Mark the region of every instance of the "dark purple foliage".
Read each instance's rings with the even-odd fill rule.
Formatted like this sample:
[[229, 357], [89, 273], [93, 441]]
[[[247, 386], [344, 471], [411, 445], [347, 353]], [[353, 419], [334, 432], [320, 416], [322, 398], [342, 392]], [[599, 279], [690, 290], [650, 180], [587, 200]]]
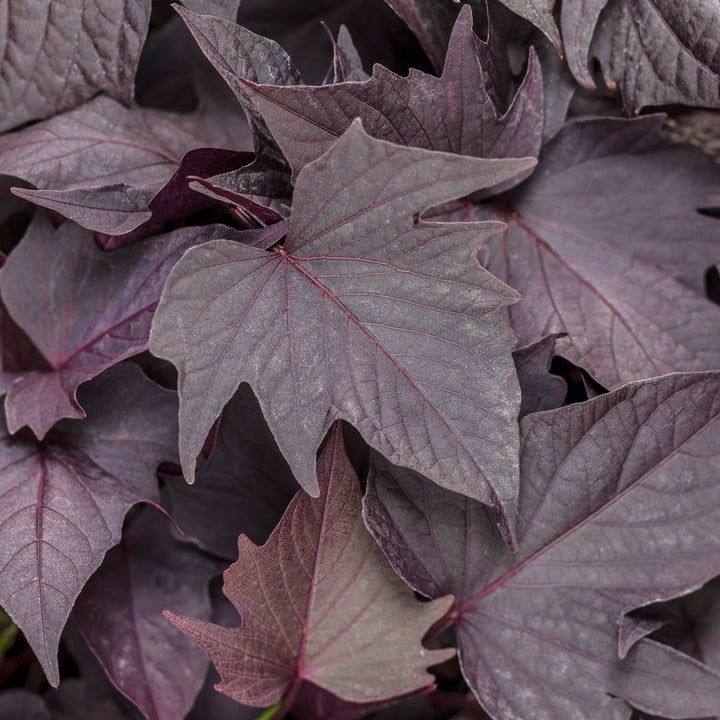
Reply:
[[185, 0], [0, 0], [0, 716], [1, 720], [644, 720], [720, 718], [720, 15], [717, 0]]

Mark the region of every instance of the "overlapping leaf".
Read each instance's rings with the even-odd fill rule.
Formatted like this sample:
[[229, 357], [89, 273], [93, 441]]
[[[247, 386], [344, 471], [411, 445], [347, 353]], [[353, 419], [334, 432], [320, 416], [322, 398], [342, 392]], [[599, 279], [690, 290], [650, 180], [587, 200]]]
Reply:
[[196, 485], [188, 486], [182, 478], [168, 478], [166, 484], [171, 500], [173, 518], [184, 533], [201, 547], [231, 561], [237, 556], [237, 536], [243, 533], [256, 543], [264, 542], [279, 520], [298, 487], [264, 420], [257, 401], [248, 387], [243, 384], [224, 410], [211, 456], [198, 472]]
[[[506, 93], [495, 73], [488, 46], [478, 40], [472, 29], [472, 15], [469, 7], [463, 7], [452, 34], [443, 72], [440, 78], [413, 69], [407, 77], [402, 77], [376, 64], [371, 80], [363, 83], [352, 82], [316, 87], [302, 85], [285, 87], [260, 83], [242, 82], [242, 86], [257, 107], [296, 174], [308, 163], [318, 158], [347, 129], [354, 118], [360, 117], [367, 132], [375, 137], [400, 144], [479, 157], [515, 157], [538, 156], [542, 131], [542, 81], [538, 59], [532, 50], [526, 76], [508, 109], [497, 99]], [[504, 187], [518, 183], [524, 176], [518, 176]]]
[[215, 419], [243, 381], [252, 386], [273, 434], [299, 483], [316, 495], [315, 450], [335, 418], [351, 421], [369, 443], [398, 462], [423, 472], [437, 482], [491, 504], [501, 513], [506, 530], [512, 527], [517, 489], [515, 423], [519, 402], [517, 381], [509, 349], [510, 339], [499, 310], [517, 299], [516, 293], [482, 270], [473, 259], [480, 243], [499, 228], [495, 225], [414, 223], [412, 217], [429, 206], [503, 180], [532, 166], [533, 160], [484, 160], [402, 147], [370, 138], [356, 122], [325, 156], [305, 168], [298, 177], [286, 244], [266, 253], [235, 243], [216, 241], [189, 251], [171, 273], [154, 319], [150, 351], [174, 363], [180, 372], [180, 453], [185, 476], [192, 482], [195, 460]]
[[536, 172], [524, 186], [493, 203], [476, 207], [475, 216], [506, 221], [509, 229], [488, 244], [484, 261], [489, 270], [523, 294], [524, 302], [509, 310], [509, 319], [522, 345], [531, 344], [550, 332], [568, 332], [568, 337], [558, 341], [558, 352], [591, 372], [606, 388], [671, 371], [720, 369], [719, 308], [703, 296], [705, 269], [720, 255], [717, 220], [698, 213], [697, 208], [715, 205], [720, 201], [720, 168], [688, 148], [661, 144], [656, 137], [662, 118], [577, 120], [569, 123], [545, 148]]
[[300, 82], [300, 76], [286, 52], [275, 42], [251, 32], [233, 22], [206, 15], [200, 15], [183, 8], [177, 9], [200, 48], [234, 93], [245, 111], [253, 131], [256, 161], [249, 167], [222, 180], [218, 177], [215, 182], [236, 191], [263, 197], [286, 197], [290, 195], [286, 173], [287, 163], [260, 115], [249, 101], [239, 81], [243, 78], [263, 83], [282, 85], [293, 85]]
[[608, 0], [563, 0], [563, 32], [572, 35], [573, 41], [567, 46], [570, 65], [579, 80], [590, 86], [590, 79], [586, 69], [587, 49], [600, 9], [606, 7], [596, 28], [590, 54], [600, 60], [605, 83], [619, 89], [626, 113], [636, 113], [644, 106], [678, 103], [707, 107], [720, 107], [720, 54], [717, 50], [717, 29], [720, 22], [720, 9], [714, 0]]
[[342, 446], [342, 434], [337, 424], [318, 463], [321, 492], [316, 500], [299, 491], [265, 546], [255, 546], [243, 535], [238, 540], [239, 560], [225, 572], [224, 591], [244, 620], [242, 628], [227, 628], [168, 612], [165, 616], [208, 653], [223, 677], [218, 689], [240, 702], [260, 707], [278, 703], [288, 691], [296, 693], [302, 681], [310, 681], [348, 701], [370, 702], [410, 692], [432, 683], [426, 668], [455, 654], [452, 650], [427, 651], [420, 645], [423, 634], [447, 611], [451, 598], [420, 604], [393, 571], [362, 523], [359, 483]]
[[532, 412], [553, 409], [563, 405], [567, 392], [567, 383], [559, 376], [550, 374], [550, 368], [555, 342], [562, 335], [550, 335], [529, 346], [519, 348], [513, 351], [513, 356], [521, 388], [522, 397], [520, 417]]
[[65, 421], [40, 442], [28, 435], [11, 436], [0, 419], [0, 493], [3, 499], [0, 512], [0, 604], [24, 633], [53, 686], [58, 684], [57, 652], [60, 633], [85, 582], [99, 566], [105, 553], [120, 540], [123, 517], [131, 505], [141, 501], [158, 501], [155, 468], [161, 462], [175, 458], [176, 402], [174, 395], [155, 386], [134, 366], [114, 367], [82, 389], [81, 399], [88, 415], [83, 422]]
[[47, 369], [38, 368], [36, 362], [27, 367], [14, 366], [5, 401], [8, 431], [13, 432], [28, 424], [40, 439], [62, 417], [83, 418], [84, 413], [75, 397], [78, 386], [114, 364], [146, 349], [152, 317], [166, 279], [174, 265], [186, 250], [196, 244], [215, 238], [240, 238], [241, 234], [221, 225], [182, 229], [109, 253], [98, 250], [91, 233], [69, 222], [53, 230], [48, 220], [41, 216], [36, 220], [19, 246], [12, 252], [0, 274], [3, 302], [13, 319], [27, 334], [49, 365]]
[[77, 106], [101, 91], [127, 104], [132, 98], [134, 77], [149, 21], [151, 6], [150, 0], [70, 0], [59, 4], [50, 0], [8, 0], [3, 7], [0, 28], [0, 60], [3, 70], [0, 76], [0, 131]]
[[392, 467], [376, 454], [365, 501], [366, 521], [396, 569], [416, 589], [431, 597], [454, 593], [456, 633], [463, 672], [484, 707], [495, 720], [628, 719], [628, 703], [651, 713], [676, 717], [711, 715], [720, 707], [720, 675], [663, 644], [642, 638], [622, 661], [618, 656], [619, 620], [634, 607], [681, 595], [698, 587], [720, 572], [720, 540], [716, 531], [720, 517], [720, 373], [671, 374], [630, 385], [586, 403], [528, 416], [521, 421], [521, 487], [517, 554], [510, 553], [496, 530], [493, 515], [473, 501], [443, 490], [407, 470]]
[[[100, 97], [76, 109], [19, 131], [0, 137], [0, 173], [14, 176], [32, 183], [38, 190], [17, 189], [16, 193], [39, 204], [49, 207], [91, 229], [110, 234], [126, 233], [149, 221], [153, 214], [156, 225], [202, 206], [203, 197], [197, 196], [195, 203], [186, 195], [196, 195], [185, 188], [184, 179], [188, 174], [210, 175], [247, 162], [252, 158], [236, 152], [204, 149], [213, 144], [222, 145], [232, 133], [214, 128], [205, 119], [205, 114], [212, 111], [212, 105], [188, 116], [148, 109], [126, 108], [107, 97]], [[184, 182], [179, 186], [178, 175]]]
[[161, 612], [169, 606], [204, 620], [209, 620], [211, 611], [207, 585], [211, 576], [221, 571], [220, 563], [171, 538], [167, 519], [158, 513], [147, 510], [133, 522], [118, 546], [108, 553], [101, 566], [86, 585], [73, 610], [74, 619], [115, 686], [141, 709], [146, 720], [181, 720], [187, 715], [202, 685], [208, 663], [205, 654], [172, 629], [164, 620]]

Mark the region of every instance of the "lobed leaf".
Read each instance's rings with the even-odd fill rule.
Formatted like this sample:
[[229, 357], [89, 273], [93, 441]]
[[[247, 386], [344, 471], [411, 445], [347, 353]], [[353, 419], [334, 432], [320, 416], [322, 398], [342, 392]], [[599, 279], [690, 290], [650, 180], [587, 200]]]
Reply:
[[368, 137], [356, 122], [326, 155], [300, 172], [286, 242], [267, 253], [224, 241], [208, 243], [186, 254], [170, 275], [154, 320], [149, 349], [175, 364], [180, 374], [180, 455], [186, 479], [193, 481], [195, 460], [215, 419], [243, 381], [252, 386], [273, 434], [299, 484], [316, 495], [315, 452], [331, 423], [341, 417], [355, 425], [367, 441], [397, 461], [425, 472], [436, 481], [497, 507], [507, 528], [512, 526], [516, 493], [515, 421], [519, 398], [508, 333], [499, 309], [517, 299], [514, 292], [481, 269], [473, 259], [478, 246], [498, 225], [413, 223], [413, 216], [430, 206], [484, 186], [496, 184], [532, 166], [532, 160], [483, 160], [401, 147]]
[[155, 468], [162, 460], [172, 460], [176, 452], [174, 443], [176, 402], [173, 394], [154, 385], [134, 366], [118, 366], [107, 371], [82, 390], [81, 396], [88, 417], [81, 423], [64, 421], [41, 442], [28, 435], [11, 436], [0, 418], [0, 493], [3, 499], [0, 511], [0, 604], [24, 633], [53, 687], [60, 681], [56, 656], [61, 632], [80, 590], [101, 562], [107, 550], [119, 542], [123, 519], [130, 506], [138, 502], [158, 502]]
[[517, 554], [510, 553], [497, 531], [491, 512], [471, 500], [445, 491], [410, 471], [392, 467], [375, 453], [365, 500], [365, 520], [397, 571], [417, 590], [430, 597], [454, 593], [457, 638], [462, 671], [487, 712], [496, 720], [628, 719], [628, 703], [651, 713], [676, 717], [712, 715], [720, 704], [720, 674], [668, 647], [646, 638], [637, 642], [623, 660], [618, 655], [620, 619], [633, 608], [688, 593], [719, 573], [720, 539], [715, 531], [720, 515], [718, 456], [720, 445], [720, 373], [673, 374], [631, 384], [590, 401], [522, 418], [521, 475]]
[[419, 689], [432, 682], [426, 666], [451, 658], [454, 650], [426, 650], [419, 644], [426, 630], [447, 611], [449, 598], [428, 604], [416, 602], [411, 592], [394, 573], [362, 523], [358, 480], [343, 449], [341, 431], [336, 426], [317, 464], [322, 491], [316, 500], [299, 491], [265, 546], [255, 546], [243, 534], [238, 541], [239, 560], [225, 572], [224, 591], [244, 620], [242, 628], [226, 628], [167, 611], [166, 617], [207, 652], [223, 678], [217, 689], [240, 702], [259, 707], [269, 706], [281, 700], [291, 687], [295, 693], [301, 681], [309, 681], [342, 698], [356, 703], [377, 701]]
[[152, 317], [164, 284], [172, 268], [186, 250], [196, 244], [219, 237], [242, 237], [240, 233], [222, 225], [182, 229], [109, 253], [98, 250], [91, 233], [67, 222], [54, 231], [48, 220], [41, 215], [31, 226], [23, 240], [11, 254], [2, 270], [2, 301], [14, 320], [27, 334], [49, 365], [47, 369], [34, 367], [14, 367], [13, 380], [6, 388], [5, 413], [9, 432], [14, 433], [27, 423], [41, 440], [53, 424], [63, 417], [82, 418], [84, 413], [76, 398], [77, 387], [109, 367], [146, 349]]
[[[504, 94], [503, 81], [496, 76], [489, 46], [479, 41], [473, 32], [471, 9], [467, 5], [460, 13], [451, 36], [443, 72], [440, 78], [415, 70], [402, 77], [379, 65], [375, 66], [372, 77], [365, 82], [346, 82], [323, 86], [290, 86], [242, 81], [241, 86], [254, 103], [296, 174], [306, 165], [321, 156], [358, 116], [365, 129], [372, 136], [400, 144], [484, 158], [538, 156], [542, 131], [542, 79], [537, 55], [531, 50], [527, 73], [508, 109], [497, 99]], [[525, 177], [523, 173], [495, 191], [513, 186]]]
[[651, 116], [637, 119], [593, 118], [572, 121], [545, 147], [537, 170], [525, 185], [493, 204], [476, 206], [474, 217], [506, 221], [509, 227], [483, 250], [487, 269], [520, 292], [526, 300], [508, 311], [509, 320], [522, 345], [532, 344], [548, 333], [567, 332], [569, 337], [558, 341], [558, 352], [589, 371], [605, 387], [615, 387], [629, 381], [673, 371], [705, 370], [720, 367], [720, 336], [715, 332], [720, 316], [718, 307], [703, 297], [705, 268], [718, 256], [717, 220], [697, 213], [698, 208], [715, 205], [720, 199], [720, 168], [689, 148], [665, 145], [656, 138], [662, 118]]

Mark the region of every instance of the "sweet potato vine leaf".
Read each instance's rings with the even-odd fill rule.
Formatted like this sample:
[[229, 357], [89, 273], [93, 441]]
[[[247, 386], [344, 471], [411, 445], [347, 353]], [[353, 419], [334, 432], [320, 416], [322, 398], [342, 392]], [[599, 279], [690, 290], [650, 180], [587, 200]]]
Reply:
[[699, 208], [716, 206], [720, 200], [720, 168], [691, 148], [665, 145], [657, 138], [663, 116], [650, 116], [636, 119], [594, 118], [570, 121], [544, 149], [537, 170], [526, 183], [494, 202], [476, 206], [473, 217], [507, 221], [508, 229], [483, 247], [483, 262], [490, 271], [522, 294], [525, 301], [508, 310], [508, 318], [522, 345], [529, 345], [548, 333], [567, 332], [568, 336], [557, 341], [557, 352], [590, 372], [605, 388], [669, 372], [720, 368], [720, 309], [704, 297], [705, 269], [719, 257], [718, 220], [696, 212]]
[[299, 173], [286, 243], [268, 252], [218, 240], [190, 250], [171, 272], [153, 322], [150, 350], [175, 364], [180, 374], [180, 455], [186, 479], [193, 482], [195, 460], [216, 418], [242, 382], [250, 383], [276, 440], [300, 486], [316, 495], [315, 452], [332, 422], [340, 417], [352, 423], [369, 443], [397, 462], [423, 472], [435, 481], [495, 506], [506, 529], [512, 528], [517, 492], [516, 420], [520, 394], [509, 346], [512, 341], [499, 309], [517, 300], [516, 293], [480, 268], [474, 257], [481, 242], [500, 228], [495, 224], [414, 222], [412, 218], [427, 207], [504, 180], [531, 167], [535, 160], [485, 160], [398, 146], [369, 137], [357, 120], [328, 152]]
[[167, 518], [151, 509], [145, 509], [124, 534], [120, 544], [108, 553], [99, 569], [87, 583], [73, 610], [73, 618], [116, 688], [140, 708], [146, 720], [182, 720], [189, 712], [202, 686], [208, 663], [206, 655], [164, 621], [162, 611], [169, 606], [205, 620], [210, 619], [211, 609], [207, 586], [211, 577], [223, 569], [218, 561], [172, 538]]
[[105, 553], [120, 540], [123, 517], [131, 505], [141, 501], [158, 502], [155, 468], [160, 462], [175, 459], [176, 397], [147, 380], [136, 366], [122, 365], [112, 368], [81, 389], [80, 396], [88, 416], [81, 422], [64, 420], [40, 442], [28, 434], [9, 435], [2, 418], [0, 424], [0, 604], [22, 630], [53, 686], [59, 681], [56, 653], [62, 629], [83, 586], [100, 564]]
[[[366, 82], [348, 82], [322, 86], [282, 86], [239, 81], [263, 117], [296, 174], [308, 163], [319, 157], [347, 129], [354, 118], [360, 117], [367, 132], [372, 136], [400, 144], [485, 158], [538, 156], [543, 126], [543, 90], [539, 61], [531, 49], [527, 73], [509, 107], [504, 108], [498, 98], [507, 94], [494, 69], [489, 47], [474, 35], [471, 8], [466, 5], [459, 14], [450, 41], [443, 72], [440, 78], [412, 69], [407, 77], [402, 77], [379, 65], [375, 66], [373, 76]], [[518, 175], [502, 189], [518, 183], [524, 176]]]
[[427, 651], [420, 643], [424, 634], [448, 609], [453, 599], [444, 598], [431, 603], [420, 603], [389, 565], [362, 522], [359, 482], [344, 451], [340, 427], [337, 423], [317, 465], [321, 495], [314, 499], [299, 491], [266, 544], [258, 547], [242, 534], [238, 541], [239, 560], [224, 573], [224, 591], [244, 620], [242, 628], [227, 628], [167, 611], [166, 617], [207, 652], [223, 678], [217, 689], [242, 703], [258, 707], [273, 705], [288, 694], [287, 704], [293, 699], [303, 681], [311, 682], [344, 699], [359, 703], [380, 700], [416, 690], [433, 682], [425, 668], [453, 656], [453, 649]]
[[708, 716], [720, 708], [720, 674], [674, 649], [648, 639], [640, 639], [622, 661], [619, 656], [619, 627], [622, 616], [636, 607], [683, 595], [720, 573], [720, 475], [720, 373], [671, 374], [632, 384], [586, 402], [527, 416], [521, 420], [521, 475], [517, 554], [507, 549], [486, 507], [437, 487], [407, 470], [393, 467], [374, 453], [365, 501], [365, 520], [398, 572], [417, 590], [430, 597], [454, 593], [457, 640], [462, 670], [482, 705], [495, 720], [569, 720], [580, 717], [590, 720], [627, 720], [630, 705], [667, 717]]
[[600, 61], [605, 82], [610, 86], [619, 88], [625, 110], [629, 113], [637, 113], [643, 106], [679, 103], [696, 106], [720, 107], [720, 55], [717, 51], [716, 33], [720, 17], [720, 7], [711, 0], [609, 0], [563, 0], [561, 18], [570, 67], [578, 80], [590, 88], [594, 85], [587, 68], [588, 53]]
[[147, 32], [151, 7], [151, 0], [70, 0], [59, 4], [50, 0], [8, 0], [3, 7], [0, 29], [0, 61], [4, 67], [0, 78], [0, 132], [28, 121], [49, 116], [80, 104], [99, 92], [104, 92], [122, 102], [128, 103], [132, 99], [134, 77], [143, 43]]
[[11, 433], [28, 424], [40, 439], [62, 417], [83, 418], [84, 413], [75, 396], [78, 386], [119, 361], [146, 350], [152, 317], [164, 284], [172, 268], [186, 250], [196, 244], [216, 238], [240, 238], [243, 234], [222, 225], [184, 228], [108, 253], [97, 249], [92, 233], [67, 222], [54, 231], [45, 216], [40, 214], [8, 259], [0, 274], [2, 301], [13, 319], [27, 334], [49, 365], [48, 369], [16, 368], [13, 381], [7, 388], [5, 411], [8, 429]]

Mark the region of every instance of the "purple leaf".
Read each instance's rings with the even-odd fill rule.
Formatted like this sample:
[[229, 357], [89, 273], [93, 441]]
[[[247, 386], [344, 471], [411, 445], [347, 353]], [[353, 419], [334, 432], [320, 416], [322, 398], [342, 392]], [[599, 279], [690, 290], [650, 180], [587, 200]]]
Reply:
[[507, 330], [499, 310], [518, 299], [514, 292], [481, 269], [474, 259], [479, 242], [498, 229], [496, 225], [414, 223], [412, 217], [429, 206], [506, 179], [533, 166], [533, 160], [484, 160], [397, 146], [367, 136], [357, 121], [326, 155], [305, 168], [298, 177], [287, 240], [270, 252], [256, 251], [238, 243], [217, 241], [189, 251], [171, 273], [155, 316], [150, 343], [151, 352], [174, 363], [180, 373], [180, 453], [185, 477], [192, 483], [195, 460], [215, 419], [243, 381], [252, 386], [271, 430], [300, 485], [313, 494], [318, 492], [315, 476], [315, 452], [333, 420], [341, 418], [356, 426], [366, 440], [397, 462], [427, 473], [433, 480], [496, 506], [507, 528], [512, 527], [517, 490], [515, 428], [519, 397]]
[[563, 335], [556, 334], [547, 336], [536, 343], [513, 351], [513, 357], [520, 384], [522, 400], [521, 404], [520, 417], [533, 412], [558, 408], [564, 403], [568, 388], [566, 383], [562, 378], [550, 374], [550, 365], [554, 351], [555, 341]]
[[123, 103], [129, 103], [133, 94], [133, 79], [148, 26], [151, 4], [149, 0], [69, 0], [59, 5], [49, 0], [30, 1], [10, 0], [3, 9], [3, 21], [0, 33], [0, 55], [3, 59], [3, 73], [0, 79], [0, 132], [28, 121], [46, 117], [78, 105], [100, 92], [104, 92]]
[[372, 702], [423, 688], [433, 680], [425, 668], [453, 656], [454, 650], [427, 651], [419, 644], [423, 635], [448, 609], [450, 597], [433, 603], [419, 603], [392, 570], [362, 523], [359, 483], [342, 447], [342, 435], [337, 425], [318, 462], [321, 493], [316, 500], [299, 491], [265, 546], [255, 546], [243, 535], [238, 540], [239, 560], [225, 572], [224, 591], [244, 620], [242, 628], [227, 628], [169, 612], [165, 616], [207, 652], [223, 678], [217, 689], [242, 703], [258, 707], [269, 706], [285, 698], [289, 705], [303, 681], [309, 681], [351, 702]]
[[20, 325], [51, 366], [46, 370], [35, 369], [17, 373], [14, 381], [7, 389], [5, 408], [8, 429], [12, 434], [27, 423], [40, 439], [56, 421], [64, 417], [81, 418], [85, 415], [76, 398], [77, 387], [119, 361], [146, 350], [152, 316], [164, 284], [173, 266], [190, 246], [215, 238], [240, 238], [243, 234], [221, 225], [182, 229], [109, 253], [98, 250], [91, 233], [67, 222], [54, 231], [47, 220], [40, 215], [7, 260], [0, 274], [2, 282], [2, 299], [13, 320]]
[[[720, 9], [714, 0], [609, 0], [596, 30], [590, 53], [600, 61], [605, 82], [611, 87], [618, 87], [626, 113], [636, 113], [644, 106], [678, 103], [691, 106], [720, 107], [720, 55], [717, 51], [717, 28], [720, 21]], [[578, 64], [584, 62], [585, 44], [593, 29], [587, 27], [584, 32]], [[591, 23], [597, 18], [596, 8], [582, 20]]]
[[494, 720], [571, 720], [625, 720], [630, 712], [624, 701], [646, 711], [675, 717], [712, 715], [720, 705], [720, 675], [668, 646], [642, 638], [622, 661], [618, 655], [619, 620], [633, 608], [688, 593], [719, 573], [720, 543], [716, 530], [720, 515], [720, 487], [717, 468], [720, 457], [720, 373], [674, 374], [629, 385], [591, 401], [525, 417], [521, 422], [521, 475], [517, 554], [510, 553], [497, 532], [492, 512], [468, 499], [443, 490], [407, 470], [392, 467], [375, 454], [365, 502], [365, 519], [397, 571], [417, 590], [431, 597], [454, 593], [457, 637], [462, 671], [482, 704]]
[[594, 89], [595, 83], [588, 68], [588, 53], [598, 19], [604, 7], [608, 4], [608, 0], [563, 0], [561, 7], [561, 24], [568, 65], [575, 78], [587, 88]]
[[264, 420], [258, 402], [247, 385], [242, 385], [223, 411], [215, 444], [209, 459], [197, 473], [197, 484], [190, 486], [181, 478], [167, 478], [166, 486], [170, 494], [173, 518], [183, 532], [202, 548], [228, 560], [233, 560], [237, 554], [237, 537], [243, 532], [255, 543], [264, 542], [278, 522], [297, 489], [297, 485]]
[[[656, 138], [662, 118], [657, 116], [634, 120], [593, 118], [571, 122], [546, 146], [535, 174], [513, 194], [476, 208], [476, 217], [507, 221], [508, 229], [484, 247], [487, 268], [522, 294], [525, 300], [507, 312], [521, 345], [531, 344], [548, 333], [567, 332], [569, 337], [557, 342], [557, 352], [590, 372], [605, 387], [616, 387], [624, 382], [672, 371], [713, 369], [720, 366], [719, 308], [698, 293], [702, 293], [705, 269], [718, 254], [718, 220], [696, 213], [698, 207], [713, 206], [720, 198], [720, 168], [687, 147], [665, 145]], [[674, 277], [697, 289], [692, 291]]]
[[[204, 199], [187, 190], [184, 184], [187, 174], [210, 175], [248, 161], [246, 154], [204, 148], [215, 140], [222, 140], [226, 133], [206, 133], [209, 124], [203, 119], [213, 106], [187, 116], [147, 109], [128, 109], [106, 97], [100, 97], [79, 108], [16, 132], [0, 137], [0, 172], [18, 177], [35, 185], [39, 190], [13, 189], [16, 194], [50, 208], [94, 230], [110, 234], [121, 234], [133, 230], [154, 215], [155, 225], [194, 208], [192, 197], [202, 206]], [[185, 204], [175, 207], [179, 191]]]
[[200, 175], [209, 176], [247, 164], [253, 160], [253, 154], [206, 148], [200, 148], [189, 152], [183, 157], [177, 170], [164, 186], [156, 191], [154, 187], [138, 188], [121, 183], [106, 186], [65, 190], [43, 190], [13, 189], [16, 195], [57, 212], [84, 227], [110, 237], [103, 237], [101, 243], [104, 249], [113, 249], [127, 245], [155, 231], [161, 231], [168, 220], [183, 217], [210, 206], [212, 202], [188, 187], [188, 177]]
[[[508, 109], [499, 106], [498, 96], [500, 80], [496, 78], [489, 47], [478, 40], [472, 29], [472, 15], [469, 7], [463, 7], [453, 30], [442, 76], [438, 78], [413, 69], [407, 77], [402, 77], [376, 64], [371, 80], [363, 83], [351, 82], [318, 87], [306, 86], [280, 86], [242, 81], [242, 86], [255, 104], [291, 165], [295, 175], [308, 163], [318, 158], [348, 128], [355, 117], [360, 117], [367, 132], [372, 136], [400, 144], [478, 157], [513, 157], [538, 156], [542, 131], [542, 80], [537, 56], [531, 52], [527, 74]], [[494, 191], [515, 185], [524, 178], [523, 173]]]
[[169, 606], [205, 620], [209, 619], [211, 610], [207, 587], [210, 577], [222, 569], [220, 563], [171, 538], [167, 519], [158, 513], [146, 509], [133, 523], [118, 546], [108, 553], [99, 569], [87, 583], [73, 610], [74, 619], [115, 686], [141, 710], [147, 720], [182, 720], [187, 714], [201, 688], [208, 663], [205, 654], [172, 629], [163, 619], [162, 611]]
[[176, 402], [174, 394], [152, 384], [134, 366], [113, 367], [82, 390], [81, 398], [88, 417], [82, 422], [64, 421], [41, 442], [28, 435], [10, 436], [0, 419], [0, 463], [2, 467], [0, 489], [3, 499], [0, 515], [0, 604], [24, 633], [53, 686], [59, 682], [56, 654], [61, 630], [82, 587], [102, 561], [104, 554], [120, 540], [122, 521], [129, 507], [139, 501], [158, 502], [154, 468], [163, 460], [172, 460], [176, 452], [174, 443]]

